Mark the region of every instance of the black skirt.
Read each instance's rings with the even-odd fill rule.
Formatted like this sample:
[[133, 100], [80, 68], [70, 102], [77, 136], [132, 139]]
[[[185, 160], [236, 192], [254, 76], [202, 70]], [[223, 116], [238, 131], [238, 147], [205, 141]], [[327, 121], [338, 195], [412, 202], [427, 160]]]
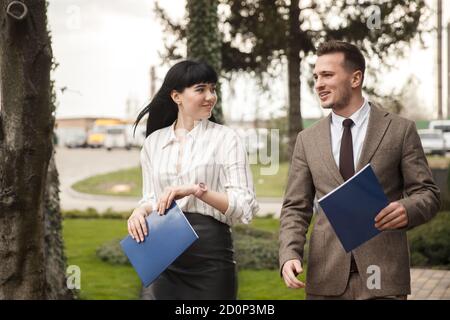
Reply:
[[230, 227], [211, 217], [196, 213], [184, 213], [199, 237], [185, 252], [181, 255], [148, 287], [143, 289], [142, 300], [233, 300], [237, 298], [237, 275]]

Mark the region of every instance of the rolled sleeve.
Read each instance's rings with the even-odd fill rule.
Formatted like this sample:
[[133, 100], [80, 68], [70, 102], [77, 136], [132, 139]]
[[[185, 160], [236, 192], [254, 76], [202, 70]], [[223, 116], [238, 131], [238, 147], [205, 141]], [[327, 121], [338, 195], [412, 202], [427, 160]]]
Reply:
[[152, 211], [156, 206], [156, 198], [151, 177], [152, 175], [152, 171], [150, 159], [145, 143], [141, 151], [140, 158], [141, 162], [142, 172], [142, 182], [143, 180], [142, 189], [142, 197], [137, 206], [141, 206], [145, 204], [150, 204], [152, 207]]
[[224, 159], [225, 181], [224, 185], [228, 198], [228, 208], [225, 214], [226, 218], [233, 224], [240, 222], [246, 224], [250, 222], [259, 209], [259, 206], [256, 200], [251, 172], [247, 157], [247, 152], [239, 136], [236, 133], [230, 140], [226, 149], [226, 159]]

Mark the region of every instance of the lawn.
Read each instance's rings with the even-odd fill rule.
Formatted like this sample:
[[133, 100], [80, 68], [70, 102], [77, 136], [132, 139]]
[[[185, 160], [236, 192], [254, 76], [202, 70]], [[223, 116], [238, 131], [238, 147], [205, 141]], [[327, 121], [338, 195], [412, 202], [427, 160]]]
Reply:
[[[114, 195], [129, 196], [140, 197], [142, 194], [142, 175], [140, 166], [134, 168], [126, 169], [90, 177], [76, 183], [71, 187], [76, 191], [84, 193], [104, 195]], [[111, 190], [113, 186], [120, 184], [128, 185], [131, 191], [118, 193]]]
[[[97, 247], [109, 240], [126, 236], [126, 220], [114, 219], [65, 219], [63, 223], [63, 231], [68, 261], [68, 265], [78, 265], [81, 270], [81, 288], [80, 295], [81, 299], [139, 299], [140, 287], [140, 281], [132, 267], [112, 265], [101, 261], [95, 254]], [[250, 299], [304, 299], [304, 289], [294, 290], [286, 288], [277, 270], [241, 270], [238, 275], [239, 283], [239, 289], [238, 298], [243, 300]], [[270, 231], [277, 232], [278, 226], [278, 220], [266, 218], [255, 218], [252, 224], [255, 227]], [[300, 278], [304, 280], [304, 273]]]
[[116, 266], [101, 261], [96, 255], [96, 249], [105, 242], [112, 239], [122, 237], [127, 233], [125, 220], [109, 219], [65, 219], [63, 223], [63, 235], [65, 243], [68, 265], [76, 265], [80, 267], [81, 271], [81, 299], [137, 299], [139, 295], [140, 280], [130, 266]]
[[[94, 176], [78, 182], [71, 186], [74, 190], [85, 193], [104, 195], [115, 195], [141, 197], [142, 191], [142, 175], [140, 167], [127, 169]], [[251, 165], [251, 168], [257, 197], [282, 197], [284, 192], [288, 173], [288, 163], [284, 162], [279, 164], [278, 172], [274, 175], [263, 175], [261, 170], [265, 166], [259, 165]], [[119, 185], [128, 185], [130, 189], [127, 191], [118, 193], [111, 190], [112, 186]]]
[[[243, 270], [238, 273], [239, 286], [238, 299], [245, 300], [305, 300], [305, 293], [304, 289], [290, 289], [285, 286], [284, 282], [281, 278], [278, 270]], [[298, 278], [302, 281], [305, 281], [306, 268], [304, 268], [304, 273]]]

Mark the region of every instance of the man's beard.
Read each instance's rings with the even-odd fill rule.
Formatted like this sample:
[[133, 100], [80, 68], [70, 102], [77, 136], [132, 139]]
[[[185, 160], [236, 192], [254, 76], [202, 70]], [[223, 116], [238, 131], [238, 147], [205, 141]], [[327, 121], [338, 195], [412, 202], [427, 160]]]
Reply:
[[338, 101], [322, 105], [322, 108], [327, 109], [340, 109], [348, 105], [350, 101], [351, 97], [351, 91], [349, 90], [344, 90], [341, 97]]

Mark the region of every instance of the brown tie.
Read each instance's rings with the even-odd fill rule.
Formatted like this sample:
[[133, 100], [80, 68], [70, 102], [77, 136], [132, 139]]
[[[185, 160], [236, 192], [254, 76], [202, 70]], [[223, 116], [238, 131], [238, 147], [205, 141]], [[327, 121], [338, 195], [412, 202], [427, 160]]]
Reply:
[[352, 137], [351, 128], [354, 123], [351, 119], [345, 119], [343, 122], [344, 131], [343, 132], [341, 141], [339, 163], [339, 169], [342, 176], [345, 181], [354, 175], [355, 171], [354, 166]]
[[[352, 137], [351, 128], [354, 123], [351, 119], [345, 119], [343, 122], [344, 129], [341, 141], [339, 164], [340, 173], [345, 181], [354, 175], [355, 171], [354, 166]], [[353, 253], [351, 253], [350, 273], [358, 272], [357, 266], [354, 257]]]

